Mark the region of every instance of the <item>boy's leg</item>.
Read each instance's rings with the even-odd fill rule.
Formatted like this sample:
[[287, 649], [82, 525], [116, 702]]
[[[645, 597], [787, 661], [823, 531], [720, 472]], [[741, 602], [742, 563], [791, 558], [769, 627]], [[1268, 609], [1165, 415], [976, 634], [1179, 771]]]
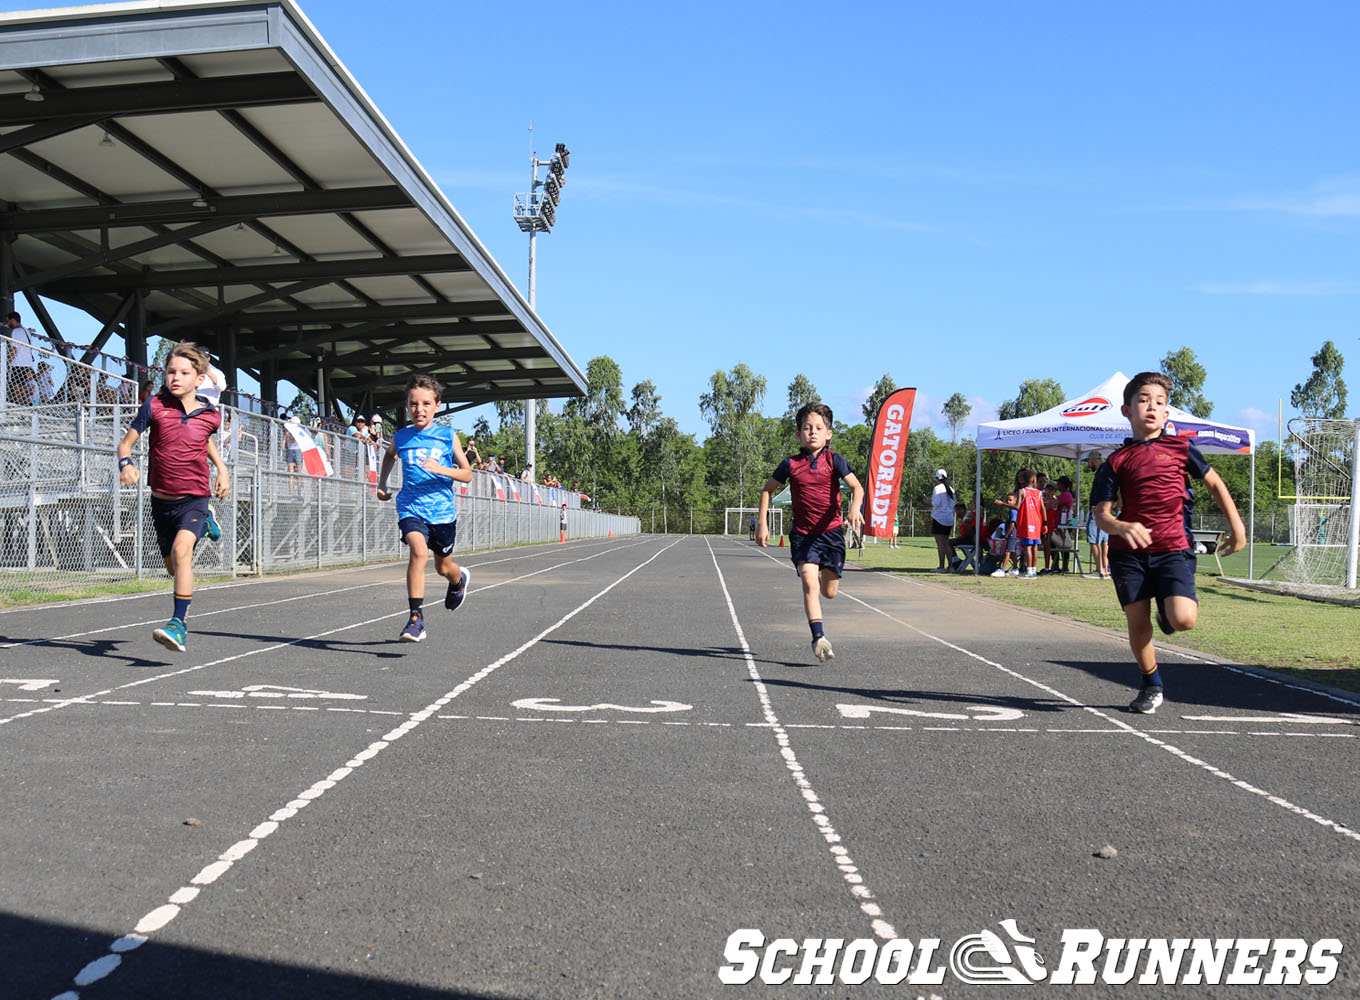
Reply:
[[430, 553], [425, 535], [418, 531], [410, 531], [404, 536], [409, 549], [409, 556], [407, 574], [408, 598], [413, 601], [418, 600], [423, 601], [425, 593], [425, 568]]
[[1140, 600], [1124, 607], [1128, 629], [1129, 644], [1141, 676], [1146, 677], [1154, 673], [1158, 668], [1155, 646], [1153, 642], [1153, 629], [1150, 616], [1151, 600]]
[[1140, 674], [1141, 688], [1138, 695], [1129, 705], [1130, 712], [1152, 714], [1163, 702], [1163, 683], [1158, 668], [1150, 614], [1154, 589], [1153, 569], [1146, 554], [1121, 552], [1114, 576], [1115, 589], [1125, 613], [1130, 647]]
[[806, 562], [798, 565], [797, 569], [802, 587], [804, 607], [808, 622], [822, 622], [822, 617], [819, 590], [819, 582], [820, 568], [816, 563]]
[[1197, 622], [1198, 604], [1195, 599], [1178, 595], [1164, 598], [1164, 610], [1166, 618], [1174, 631], [1185, 631], [1194, 628]]

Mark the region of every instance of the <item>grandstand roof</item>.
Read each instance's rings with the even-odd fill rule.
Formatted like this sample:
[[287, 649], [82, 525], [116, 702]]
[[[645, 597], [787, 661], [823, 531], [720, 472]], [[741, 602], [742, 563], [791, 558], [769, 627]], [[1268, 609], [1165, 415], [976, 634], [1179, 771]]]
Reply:
[[12, 257], [0, 260], [0, 295], [32, 290], [90, 313], [110, 331], [122, 323], [131, 333], [200, 340], [242, 369], [312, 387], [323, 369], [330, 397], [375, 409], [400, 408], [405, 377], [414, 370], [436, 375], [447, 387], [445, 399], [456, 407], [498, 399], [578, 396], [586, 390], [582, 373], [292, 0], [143, 0], [105, 5], [0, 15], [0, 202], [0, 247], [13, 235]]

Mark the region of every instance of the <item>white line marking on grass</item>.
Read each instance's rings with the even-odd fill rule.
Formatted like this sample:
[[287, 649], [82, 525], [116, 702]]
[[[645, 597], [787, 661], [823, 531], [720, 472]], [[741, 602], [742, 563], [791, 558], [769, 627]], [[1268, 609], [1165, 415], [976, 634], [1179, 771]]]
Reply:
[[[89, 963], [76, 974], [73, 980], [76, 986], [86, 986], [104, 979], [122, 964], [122, 955], [139, 947], [178, 916], [184, 906], [199, 895], [193, 888], [212, 885], [290, 818], [319, 798], [350, 774], [435, 715], [437, 711], [503, 666], [516, 659], [678, 543], [678, 539], [655, 553], [539, 633], [499, 659], [487, 665], [426, 707], [410, 714], [405, 721], [372, 743], [326, 777], [307, 788], [252, 829], [247, 837], [228, 848], [190, 880], [191, 885], [178, 888], [167, 903], [153, 909], [139, 920], [130, 932], [114, 940], [109, 947], [109, 953]], [[66, 991], [53, 1000], [78, 1000], [78, 991]]]
[[884, 940], [893, 940], [898, 936], [894, 927], [884, 919], [884, 913], [841, 843], [842, 839], [826, 815], [825, 807], [812, 787], [792, 748], [789, 735], [774, 712], [768, 691], [759, 673], [712, 545], [705, 539], [729, 612], [730, 618], [741, 647], [746, 666], [761, 704], [762, 714], [773, 732], [782, 758], [801, 794], [816, 826], [828, 845], [833, 859], [863, 912], [870, 918], [873, 932]]
[[[88, 694], [50, 703], [41, 708], [0, 719], [0, 726], [22, 719], [44, 714], [73, 705], [86, 704], [117, 691], [121, 691], [211, 667], [282, 649], [349, 630], [370, 625], [395, 617], [405, 618], [409, 612], [404, 609], [374, 618], [345, 625], [319, 633], [282, 642], [188, 667], [166, 672]], [[476, 588], [480, 592], [527, 579], [545, 572], [596, 558], [605, 552], [594, 555], [566, 561], [503, 581]], [[619, 551], [643, 543], [633, 543], [627, 546], [617, 547], [606, 551]], [[281, 709], [285, 706], [258, 706], [263, 709], [268, 708]]]

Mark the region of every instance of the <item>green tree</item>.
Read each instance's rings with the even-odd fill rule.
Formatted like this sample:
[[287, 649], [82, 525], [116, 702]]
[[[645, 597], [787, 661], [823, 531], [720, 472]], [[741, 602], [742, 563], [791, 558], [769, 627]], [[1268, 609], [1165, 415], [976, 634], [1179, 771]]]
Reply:
[[1012, 400], [1006, 400], [999, 406], [998, 415], [1001, 420], [1008, 420], [1038, 414], [1063, 402], [1065, 397], [1060, 382], [1050, 378], [1025, 380], [1020, 384], [1017, 397]]
[[942, 406], [942, 411], [948, 420], [951, 430], [951, 443], [957, 446], [958, 436], [958, 428], [967, 418], [971, 412], [972, 407], [961, 393], [955, 391]]
[[787, 426], [792, 427], [797, 413], [804, 405], [821, 402], [821, 397], [812, 382], [802, 373], [796, 375], [792, 382], [787, 386], [787, 407], [783, 417]]
[[1214, 404], [1203, 396], [1203, 388], [1207, 375], [1205, 368], [1199, 363], [1193, 350], [1187, 346], [1167, 354], [1160, 363], [1160, 371], [1171, 379], [1173, 386], [1169, 398], [1170, 404], [1204, 419], [1211, 417]]
[[890, 374], [885, 373], [877, 382], [862, 407], [864, 422], [872, 429], [879, 409], [882, 404], [897, 388], [896, 384]]
[[[719, 463], [727, 459], [737, 475], [735, 497], [737, 506], [748, 506], [747, 478], [760, 454], [761, 446], [758, 421], [762, 419], [759, 412], [766, 389], [766, 378], [755, 373], [745, 363], [739, 363], [729, 372], [715, 371], [710, 380], [710, 389], [700, 397], [700, 411], [709, 422], [716, 445], [716, 457]], [[721, 473], [722, 464], [711, 465], [710, 470]], [[729, 489], [726, 496], [733, 498]]]
[[660, 397], [653, 382], [645, 380], [636, 384], [632, 390], [632, 404], [627, 414], [631, 432], [641, 440], [646, 439], [661, 417]]
[[1345, 417], [1347, 394], [1345, 383], [1341, 376], [1345, 360], [1333, 342], [1329, 339], [1311, 359], [1314, 369], [1307, 381], [1295, 386], [1291, 394], [1291, 405], [1306, 416], [1332, 418], [1336, 419]]

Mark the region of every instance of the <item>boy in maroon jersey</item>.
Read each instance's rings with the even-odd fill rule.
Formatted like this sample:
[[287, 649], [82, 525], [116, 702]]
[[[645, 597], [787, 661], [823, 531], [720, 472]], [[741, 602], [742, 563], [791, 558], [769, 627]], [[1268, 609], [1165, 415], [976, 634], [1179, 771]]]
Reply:
[[[194, 584], [192, 556], [199, 538], [207, 531], [211, 520], [207, 496], [227, 497], [229, 490], [229, 472], [212, 438], [221, 424], [221, 414], [206, 397], [198, 394], [200, 380], [209, 370], [208, 355], [191, 342], [181, 342], [174, 347], [166, 363], [165, 384], [161, 391], [145, 400], [117, 448], [120, 483], [129, 487], [137, 482], [141, 474], [130, 453], [141, 434], [151, 432], [148, 453], [148, 479], [151, 490], [151, 510], [160, 550], [168, 572], [173, 578], [174, 613], [167, 624], [153, 631], [153, 638], [164, 647], [183, 653], [187, 640], [186, 620]], [[209, 488], [209, 460], [217, 469], [217, 481]]]
[[[1185, 502], [1194, 495], [1188, 492], [1187, 475], [1202, 480], [1229, 521], [1229, 531], [1219, 551], [1229, 555], [1245, 545], [1245, 529], [1227, 487], [1190, 439], [1165, 435], [1171, 379], [1159, 372], [1143, 372], [1133, 377], [1124, 390], [1123, 414], [1131, 421], [1132, 437], [1099, 467], [1091, 494], [1097, 526], [1110, 534], [1109, 563], [1117, 594], [1127, 616], [1130, 644], [1142, 677], [1142, 690], [1129, 707], [1132, 712], [1151, 714], [1163, 702], [1163, 686], [1157, 663], [1149, 612], [1155, 598], [1157, 626], [1166, 634], [1190, 629], [1196, 624], [1198, 609], [1194, 580], [1195, 558], [1185, 522]], [[1115, 495], [1123, 499], [1118, 519], [1111, 513]]]
[[757, 544], [764, 547], [770, 539], [767, 516], [772, 495], [790, 481], [794, 525], [789, 532], [791, 557], [801, 580], [804, 605], [812, 635], [812, 651], [821, 662], [835, 657], [830, 641], [824, 636], [820, 597], [835, 598], [845, 559], [844, 527], [841, 512], [840, 481], [851, 487], [849, 524], [855, 533], [862, 532], [864, 489], [844, 458], [828, 448], [833, 431], [832, 409], [821, 403], [803, 405], [795, 417], [801, 449], [799, 454], [783, 460], [762, 489], [757, 522]]

